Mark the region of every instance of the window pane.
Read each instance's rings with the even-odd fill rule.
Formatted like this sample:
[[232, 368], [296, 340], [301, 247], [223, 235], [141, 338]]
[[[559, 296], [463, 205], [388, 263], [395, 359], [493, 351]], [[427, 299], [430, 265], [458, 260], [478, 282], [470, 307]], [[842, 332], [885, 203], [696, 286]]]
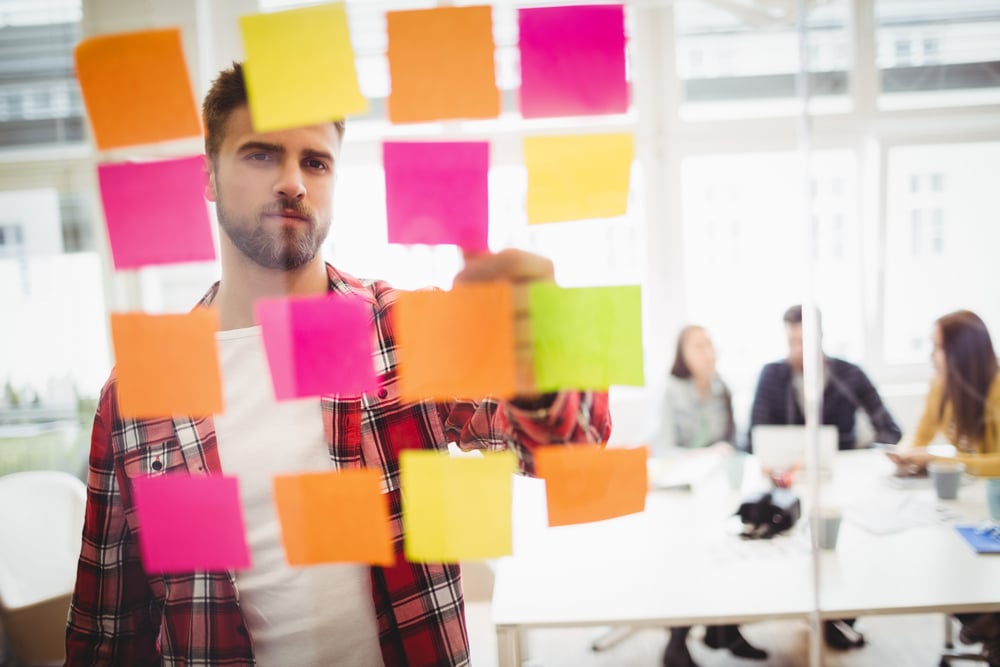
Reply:
[[911, 107], [915, 106], [996, 103], [1000, 98], [1000, 4], [993, 0], [878, 0], [876, 5], [878, 64], [881, 74], [881, 106], [885, 108]]
[[[994, 202], [996, 186], [994, 165], [1000, 163], [1000, 142], [906, 146], [890, 149], [888, 159], [887, 223], [885, 261], [884, 356], [888, 364], [928, 364], [931, 347], [930, 337], [933, 321], [945, 313], [962, 308], [974, 309], [994, 332], [1000, 328], [1000, 303], [996, 298], [1000, 270], [995, 261], [996, 249], [1000, 244], [1000, 227], [997, 223]], [[933, 184], [936, 178], [939, 186], [915, 191], [908, 186], [914, 179]]]
[[[686, 105], [682, 111], [684, 117], [699, 117], [726, 113], [725, 107], [730, 105], [729, 114], [780, 113], [793, 110], [796, 91], [795, 73], [799, 70], [799, 51], [794, 3], [711, 3], [704, 0], [682, 0], [676, 3], [676, 18], [678, 75], [682, 82]], [[811, 95], [823, 99], [816, 109], [846, 109], [847, 75], [850, 54], [848, 29], [849, 2], [836, 0], [814, 8], [809, 14], [808, 53]], [[832, 97], [840, 97], [839, 106], [829, 104]]]

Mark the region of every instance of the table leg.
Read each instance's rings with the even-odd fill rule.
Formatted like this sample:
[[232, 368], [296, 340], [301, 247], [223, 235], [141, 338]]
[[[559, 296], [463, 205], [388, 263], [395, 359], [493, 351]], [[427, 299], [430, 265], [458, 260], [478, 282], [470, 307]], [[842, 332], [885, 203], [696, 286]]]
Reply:
[[521, 633], [518, 627], [514, 626], [497, 626], [496, 631], [497, 635], [498, 667], [521, 667], [523, 660], [523, 653], [521, 639]]

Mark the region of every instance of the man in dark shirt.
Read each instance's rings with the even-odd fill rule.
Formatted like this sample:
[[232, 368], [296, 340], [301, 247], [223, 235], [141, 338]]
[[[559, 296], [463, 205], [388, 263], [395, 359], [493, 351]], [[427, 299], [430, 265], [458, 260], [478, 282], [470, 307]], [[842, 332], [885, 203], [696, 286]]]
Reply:
[[[859, 408], [865, 411], [875, 431], [875, 441], [895, 444], [901, 437], [901, 431], [883, 403], [876, 389], [861, 368], [846, 361], [824, 356], [821, 377], [824, 386], [821, 404], [822, 424], [836, 426], [839, 434], [839, 450], [854, 449], [857, 443], [855, 429], [856, 413]], [[751, 453], [753, 447], [752, 436], [753, 426], [760, 424], [777, 425], [804, 425], [802, 318], [802, 306], [796, 305], [785, 311], [784, 318], [789, 350], [787, 359], [766, 364], [760, 374], [752, 408], [749, 446]], [[853, 628], [854, 619], [824, 621], [824, 636], [829, 647], [842, 649], [864, 646], [864, 637]]]
[[[897, 443], [901, 437], [901, 431], [883, 403], [876, 389], [861, 368], [844, 360], [824, 356], [822, 375], [824, 386], [821, 407], [823, 424], [836, 426], [839, 433], [839, 450], [854, 449], [857, 442], [855, 430], [856, 413], [859, 408], [865, 411], [874, 429], [876, 442]], [[759, 424], [804, 424], [802, 389], [803, 352], [802, 345], [802, 308], [797, 305], [788, 309], [784, 315], [789, 351], [787, 359], [767, 364], [761, 371], [752, 407], [750, 448], [752, 452], [752, 427]]]

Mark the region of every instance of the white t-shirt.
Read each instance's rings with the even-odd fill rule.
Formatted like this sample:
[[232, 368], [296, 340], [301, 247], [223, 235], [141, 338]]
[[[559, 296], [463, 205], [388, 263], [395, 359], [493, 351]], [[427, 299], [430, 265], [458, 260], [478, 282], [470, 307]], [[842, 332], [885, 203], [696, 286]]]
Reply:
[[215, 416], [216, 435], [223, 473], [237, 477], [252, 561], [251, 569], [235, 573], [240, 605], [247, 620], [258, 666], [268, 667], [272, 665], [369, 667], [382, 665], [368, 566], [357, 564], [327, 564], [304, 567], [288, 566], [281, 542], [280, 527], [273, 501], [272, 479], [276, 475], [330, 470], [332, 465], [324, 438], [320, 404], [316, 398], [277, 402], [274, 397], [259, 326], [216, 333], [224, 393], [224, 412]]

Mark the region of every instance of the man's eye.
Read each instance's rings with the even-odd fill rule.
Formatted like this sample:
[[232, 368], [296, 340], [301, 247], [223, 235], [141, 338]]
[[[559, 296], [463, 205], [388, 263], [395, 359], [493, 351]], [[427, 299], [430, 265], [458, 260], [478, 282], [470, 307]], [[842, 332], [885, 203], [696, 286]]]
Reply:
[[254, 161], [265, 161], [270, 159], [270, 154], [262, 152], [252, 153], [247, 155], [246, 159]]
[[321, 170], [325, 170], [327, 167], [325, 163], [321, 160], [317, 159], [308, 159], [305, 163], [306, 166], [311, 169]]

